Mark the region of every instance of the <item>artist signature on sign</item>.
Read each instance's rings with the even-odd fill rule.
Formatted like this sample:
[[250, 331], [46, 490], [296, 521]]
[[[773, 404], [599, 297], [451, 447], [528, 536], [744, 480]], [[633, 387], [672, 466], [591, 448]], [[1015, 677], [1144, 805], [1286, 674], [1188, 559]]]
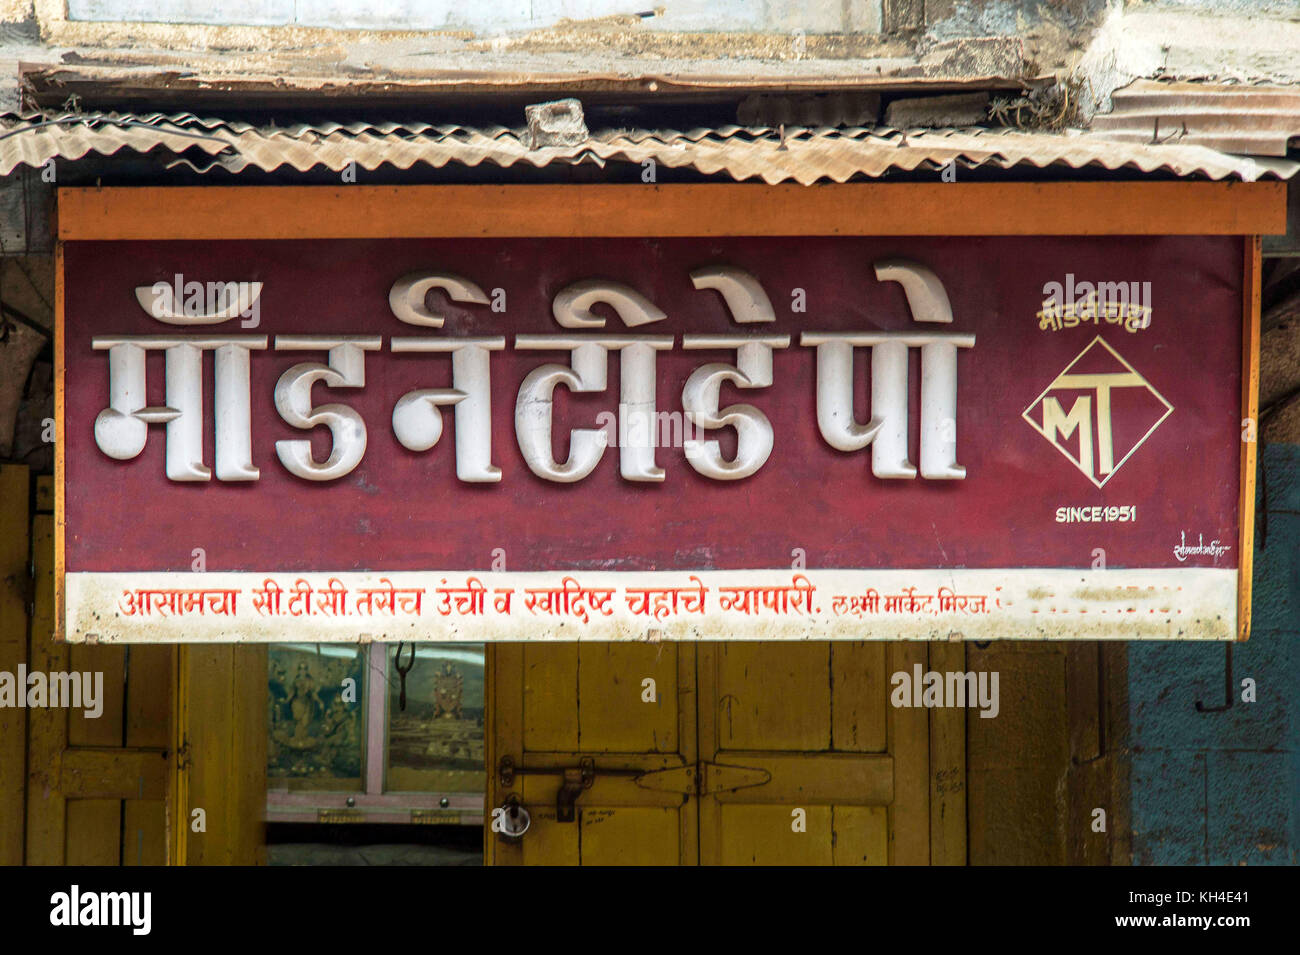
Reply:
[[1216, 539], [1206, 543], [1200, 533], [1195, 544], [1186, 544], [1186, 532], [1180, 532], [1180, 544], [1173, 547], [1173, 553], [1177, 560], [1181, 562], [1185, 561], [1187, 557], [1206, 555], [1213, 557], [1216, 561], [1230, 549], [1229, 545], [1222, 544]]

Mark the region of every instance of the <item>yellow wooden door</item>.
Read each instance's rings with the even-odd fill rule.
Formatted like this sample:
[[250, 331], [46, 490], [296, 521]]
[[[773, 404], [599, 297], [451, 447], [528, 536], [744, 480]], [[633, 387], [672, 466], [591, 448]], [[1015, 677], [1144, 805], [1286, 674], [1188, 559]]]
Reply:
[[264, 854], [261, 817], [265, 799], [265, 648], [256, 646], [71, 645], [58, 640], [54, 595], [55, 551], [54, 481], [39, 476], [30, 528], [30, 578], [28, 572], [28, 476], [25, 468], [0, 465], [0, 532], [0, 578], [0, 670], [13, 674], [21, 664], [32, 674], [92, 674], [101, 695], [94, 717], [83, 707], [0, 708], [0, 863], [40, 865], [159, 865], [167, 862], [255, 864]]
[[99, 715], [91, 719], [84, 708], [40, 707], [27, 710], [27, 768], [25, 810], [25, 862], [34, 865], [157, 865], [167, 861], [166, 826], [173, 649], [165, 646], [121, 646], [71, 645], [57, 641], [53, 586], [55, 554], [52, 480], [40, 477], [32, 528], [32, 560], [34, 591], [27, 662], [29, 672], [99, 674], [103, 684]]
[[[487, 829], [488, 864], [702, 863], [707, 864], [962, 864], [965, 860], [964, 711], [894, 708], [889, 704], [890, 674], [915, 665], [957, 669], [965, 658], [960, 644], [804, 643], [730, 642], [698, 645], [552, 644], [499, 645], [489, 649], [488, 814], [515, 799], [531, 813], [531, 828], [515, 843]], [[556, 805], [566, 767], [575, 782], [585, 759], [590, 788], [576, 791], [574, 822], [558, 822]], [[642, 702], [645, 679], [653, 679], [660, 695], [653, 705]]]
[[263, 644], [221, 645], [200, 644], [178, 647], [176, 709], [173, 731], [177, 758], [172, 790], [176, 809], [170, 861], [184, 865], [256, 865], [265, 863], [265, 820], [267, 760], [267, 650]]
[[[498, 644], [488, 647], [488, 797], [485, 856], [487, 864], [693, 865], [699, 855], [693, 774], [696, 757], [695, 647], [681, 644], [538, 644]], [[518, 843], [507, 843], [491, 830], [492, 809], [502, 807], [514, 795], [531, 815], [530, 827]], [[563, 770], [579, 770], [587, 760], [589, 786], [577, 792], [573, 821], [561, 821], [557, 803], [564, 784]]]
[[[926, 760], [925, 731], [916, 729], [913, 710], [889, 719], [884, 645], [809, 643], [785, 644], [734, 642], [700, 647], [700, 747], [709, 763], [761, 771], [766, 779], [762, 784], [704, 794], [701, 805], [701, 862], [708, 864], [886, 864], [889, 860], [889, 809], [898, 782], [903, 781], [903, 797], [916, 796], [906, 788], [912, 776], [923, 786], [926, 772], [914, 773], [911, 760]], [[900, 861], [911, 861], [917, 850], [916, 830], [925, 828], [925, 805], [914, 798], [904, 798], [895, 813], [895, 845]]]

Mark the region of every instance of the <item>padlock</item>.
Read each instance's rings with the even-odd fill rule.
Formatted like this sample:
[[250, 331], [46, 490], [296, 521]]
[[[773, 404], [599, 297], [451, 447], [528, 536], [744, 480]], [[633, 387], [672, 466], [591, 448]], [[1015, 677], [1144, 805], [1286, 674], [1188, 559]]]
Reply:
[[518, 843], [529, 828], [532, 816], [520, 802], [517, 795], [512, 794], [501, 807], [493, 811], [493, 829], [503, 841], [510, 843]]

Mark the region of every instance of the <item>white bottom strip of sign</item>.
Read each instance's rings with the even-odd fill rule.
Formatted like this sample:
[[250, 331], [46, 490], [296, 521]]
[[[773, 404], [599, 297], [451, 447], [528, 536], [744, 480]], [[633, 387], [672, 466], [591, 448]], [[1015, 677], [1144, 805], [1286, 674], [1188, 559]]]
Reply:
[[644, 572], [566, 571], [545, 572], [69, 573], [65, 577], [66, 639], [86, 643], [495, 641], [886, 640], [1083, 640], [1232, 639], [1236, 637], [1238, 572], [1234, 569], [1188, 568], [1184, 569], [856, 570], [796, 569]]

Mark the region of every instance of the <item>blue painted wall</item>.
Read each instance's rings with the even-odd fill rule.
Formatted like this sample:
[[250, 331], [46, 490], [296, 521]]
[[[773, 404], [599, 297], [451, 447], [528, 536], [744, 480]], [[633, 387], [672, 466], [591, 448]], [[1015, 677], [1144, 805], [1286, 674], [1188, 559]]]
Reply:
[[[1248, 643], [1234, 646], [1235, 706], [1223, 713], [1197, 713], [1194, 704], [1223, 705], [1224, 649], [1218, 645], [1131, 643], [1129, 649], [1132, 844], [1134, 864], [1297, 864], [1300, 860], [1300, 652], [1300, 444], [1263, 446], [1259, 515], [1267, 508], [1267, 538], [1256, 537], [1252, 637]], [[1242, 679], [1255, 679], [1258, 703], [1240, 702]]]

